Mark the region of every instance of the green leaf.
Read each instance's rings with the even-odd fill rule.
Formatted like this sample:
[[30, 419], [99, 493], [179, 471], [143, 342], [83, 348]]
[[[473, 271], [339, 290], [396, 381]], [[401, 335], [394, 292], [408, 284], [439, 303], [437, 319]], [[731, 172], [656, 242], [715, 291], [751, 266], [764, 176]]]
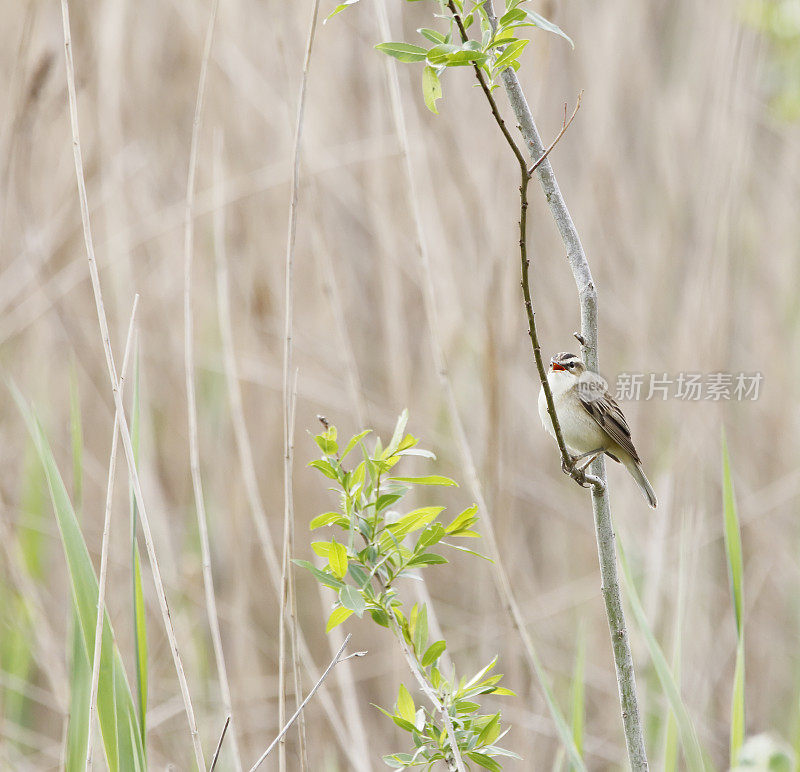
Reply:
[[311, 543], [312, 550], [319, 556], [324, 558], [328, 558], [330, 551], [330, 543], [326, 541], [316, 541]]
[[443, 564], [448, 562], [447, 559], [442, 556], [435, 553], [424, 553], [413, 558], [407, 565], [409, 567], [418, 567], [426, 565]]
[[431, 523], [420, 535], [415, 550], [433, 545], [439, 542], [445, 536], [445, 530], [443, 525], [439, 523]]
[[352, 611], [361, 617], [366, 609], [366, 604], [360, 592], [355, 588], [350, 585], [346, 585], [339, 591], [339, 597], [340, 601], [344, 607]]
[[354, 612], [350, 609], [341, 606], [334, 609], [329, 616], [326, 626], [326, 633], [330, 632], [333, 628], [344, 622]]
[[422, 80], [423, 97], [427, 107], [433, 114], [438, 114], [438, 110], [436, 106], [436, 101], [442, 97], [442, 89], [440, 81], [435, 69], [429, 65], [423, 69]]
[[527, 16], [525, 11], [519, 8], [515, 8], [507, 12], [499, 19], [498, 26], [502, 30], [509, 26], [518, 22], [526, 20]]
[[416, 509], [387, 526], [387, 531], [392, 534], [398, 540], [400, 540], [410, 533], [431, 523], [445, 507], [433, 507], [429, 506]]
[[371, 432], [371, 429], [366, 429], [355, 435], [350, 439], [339, 457], [342, 461], [365, 436]]
[[305, 568], [310, 571], [321, 584], [337, 591], [339, 591], [344, 585], [344, 583], [322, 570], [318, 568], [308, 561], [297, 559], [293, 559], [294, 563]]
[[386, 42], [375, 45], [375, 48], [397, 59], [402, 62], [408, 63], [422, 61], [426, 58], [427, 50], [418, 46], [403, 42]]
[[327, 21], [341, 12], [350, 6], [356, 4], [360, 0], [344, 0], [344, 2], [338, 4], [330, 14], [324, 19], [323, 24], [327, 23]]
[[408, 409], [404, 409], [398, 418], [390, 443], [385, 449], [384, 454], [387, 457], [393, 455], [399, 447], [408, 421]]
[[428, 634], [427, 607], [423, 604], [418, 613], [414, 630], [414, 650], [418, 657], [422, 655], [427, 644]]
[[525, 12], [528, 18], [533, 25], [539, 28], [557, 35], [566, 40], [574, 50], [574, 43], [570, 37], [565, 33], [555, 24], [534, 11], [526, 10]]
[[328, 556], [329, 564], [332, 571], [339, 579], [343, 579], [347, 572], [348, 564], [347, 552], [345, 547], [334, 540], [330, 542], [330, 550]]
[[445, 36], [441, 33], [435, 30], [428, 28], [420, 28], [416, 31], [435, 44], [440, 44], [446, 42]]
[[502, 772], [502, 766], [491, 757], [476, 751], [467, 753], [468, 758], [481, 767], [491, 771], [489, 772]]
[[458, 487], [458, 483], [447, 477], [439, 475], [428, 475], [430, 476], [412, 477], [391, 477], [390, 479], [394, 481], [420, 485], [430, 485], [451, 486]]
[[451, 534], [460, 530], [465, 529], [474, 523], [477, 519], [476, 515], [477, 511], [477, 505], [473, 504], [472, 506], [466, 509], [457, 516], [445, 529], [447, 534]]
[[314, 517], [309, 525], [309, 530], [314, 530], [321, 527], [333, 524], [337, 524], [347, 528], [348, 523], [345, 517], [340, 512], [327, 512]]
[[317, 469], [327, 477], [338, 482], [338, 476], [336, 471], [331, 464], [331, 463], [326, 460], [320, 459], [310, 461], [308, 465]]
[[446, 648], [446, 643], [443, 639], [430, 645], [424, 654], [421, 660], [422, 667], [428, 667], [437, 661]]
[[493, 68], [495, 72], [499, 72], [508, 67], [519, 57], [524, 49], [530, 41], [526, 39], [518, 39], [508, 45], [501, 54], [497, 58], [494, 63]]
[[500, 712], [494, 714], [478, 735], [477, 745], [481, 746], [490, 745], [496, 740], [497, 740], [500, 734]]
[[413, 700], [406, 687], [401, 682], [399, 689], [396, 708], [397, 714], [402, 718], [409, 722], [413, 726], [415, 722], [415, 708]]

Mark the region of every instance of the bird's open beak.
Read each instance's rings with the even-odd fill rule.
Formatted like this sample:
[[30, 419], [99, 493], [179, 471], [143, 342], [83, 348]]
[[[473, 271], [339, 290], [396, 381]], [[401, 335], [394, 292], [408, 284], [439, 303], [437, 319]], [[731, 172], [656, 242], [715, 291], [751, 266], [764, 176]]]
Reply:
[[563, 366], [556, 362], [551, 360], [550, 367], [551, 365], [551, 370], [556, 371], [563, 371], [567, 370]]

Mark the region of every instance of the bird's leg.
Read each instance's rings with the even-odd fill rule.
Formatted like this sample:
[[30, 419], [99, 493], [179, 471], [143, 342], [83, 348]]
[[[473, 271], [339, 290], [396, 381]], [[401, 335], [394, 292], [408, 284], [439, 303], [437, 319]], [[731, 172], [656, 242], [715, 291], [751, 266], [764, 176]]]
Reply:
[[[573, 467], [578, 471], [583, 472], [598, 456], [605, 451], [601, 448], [581, 455], [573, 459]], [[588, 457], [588, 460], [578, 468], [574, 467], [578, 460]]]

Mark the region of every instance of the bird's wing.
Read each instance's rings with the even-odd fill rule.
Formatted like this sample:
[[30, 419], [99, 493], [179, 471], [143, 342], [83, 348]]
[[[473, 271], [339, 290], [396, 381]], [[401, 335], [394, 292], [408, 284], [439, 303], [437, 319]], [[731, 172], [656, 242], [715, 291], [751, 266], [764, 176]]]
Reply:
[[624, 450], [628, 452], [636, 463], [640, 463], [640, 459], [632, 442], [630, 429], [619, 405], [606, 390], [601, 398], [593, 399], [588, 399], [587, 396], [578, 391], [579, 400], [588, 413], [609, 436], [615, 442]]

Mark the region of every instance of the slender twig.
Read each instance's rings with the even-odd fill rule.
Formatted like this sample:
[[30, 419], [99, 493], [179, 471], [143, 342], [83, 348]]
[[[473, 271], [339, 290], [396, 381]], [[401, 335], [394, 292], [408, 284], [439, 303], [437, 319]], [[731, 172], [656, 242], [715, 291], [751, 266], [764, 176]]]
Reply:
[[536, 169], [543, 163], [560, 140], [574, 119], [580, 106], [583, 90], [578, 95], [575, 107], [569, 119], [566, 118], [566, 103], [565, 106], [565, 118], [561, 129], [557, 135], [541, 156], [539, 157], [527, 171], [528, 176], [532, 176]]
[[[435, 370], [445, 397], [446, 404], [461, 456], [465, 474], [482, 516], [482, 532], [486, 542], [487, 550], [493, 562], [493, 577], [499, 596], [521, 639], [528, 663], [541, 688], [562, 742], [569, 752], [571, 761], [577, 769], [585, 769], [566, 722], [557, 705], [546, 673], [540, 660], [512, 587], [498, 543], [492, 515], [485, 498], [470, 444], [459, 412], [443, 346], [434, 287], [433, 272], [425, 238], [416, 186], [416, 180], [410, 158], [408, 136], [395, 68], [389, 82], [393, 115], [404, 162], [409, 203], [415, 224], [416, 246], [421, 262], [423, 277], [423, 300]], [[484, 91], [493, 107], [493, 113], [498, 121], [503, 121], [488, 86]], [[525, 158], [520, 154], [520, 169], [527, 171]], [[513, 149], [516, 145], [510, 135], [503, 132]], [[384, 39], [391, 39], [387, 33]], [[479, 70], [479, 80], [483, 77]]]
[[232, 717], [229, 713], [226, 718], [222, 731], [209, 767], [209, 772], [214, 772], [219, 756], [222, 745]]
[[[248, 772], [254, 772], [260, 766], [270, 753], [283, 737], [311, 699], [312, 699], [330, 672], [339, 661], [353, 634], [348, 634], [340, 648], [325, 670], [296, 711], [285, 724], [279, 733], [255, 764], [251, 768]], [[349, 656], [363, 656], [367, 652], [358, 652]]]
[[107, 317], [104, 306], [92, 235], [79, 134], [76, 91], [69, 18], [68, 0], [61, 1], [66, 66], [66, 75], [74, 160], [79, 198], [84, 239], [90, 276], [107, 369], [115, 404], [116, 418], [121, 434], [129, 474], [133, 487], [154, 580], [156, 592], [180, 687], [198, 769], [205, 769], [202, 747], [183, 665], [172, 622], [155, 550], [150, 524], [136, 466], [131, 437], [120, 393], [117, 372], [115, 367]]
[[[283, 378], [284, 452], [284, 546], [279, 637], [279, 723], [283, 725], [285, 718], [285, 650], [286, 640], [285, 629], [287, 621], [287, 603], [294, 597], [291, 588], [293, 574], [291, 560], [293, 552], [294, 519], [292, 485], [293, 456], [292, 423], [293, 406], [290, 386], [293, 352], [292, 342], [293, 332], [293, 273], [300, 175], [301, 146], [307, 86], [319, 9], [319, 0], [313, 0], [311, 18], [308, 32], [298, 99], [294, 136], [292, 172], [285, 266], [285, 300]], [[300, 729], [300, 750], [302, 769], [307, 769], [304, 728], [301, 718]], [[299, 685], [296, 641], [292, 643], [292, 661], [295, 684]], [[279, 767], [282, 772], [286, 769], [285, 745], [282, 741], [279, 750]], [[296, 700], [302, 697], [296, 689]]]
[[[613, 527], [605, 475], [604, 460], [601, 456], [592, 463], [592, 474], [584, 479], [592, 484], [591, 492], [603, 592], [613, 651], [629, 761], [634, 772], [640, 772], [648, 769], [643, 730], [639, 713], [632, 656], [623, 610], [619, 585]], [[583, 358], [590, 370], [598, 371], [598, 327], [597, 294], [589, 265], [578, 233], [558, 185], [523, 91], [513, 67], [501, 72], [501, 80], [531, 157], [537, 160], [535, 171], [564, 244], [578, 293], [581, 317], [581, 343]], [[493, 29], [498, 27], [492, 0], [484, 0], [483, 5]], [[555, 412], [551, 411], [554, 427], [557, 427]], [[552, 407], [548, 398], [548, 411]], [[543, 380], [546, 395], [548, 390]]]
[[458, 772], [466, 772], [450, 714], [447, 706], [441, 701], [432, 687], [425, 678], [417, 662], [414, 654], [394, 619], [391, 619], [392, 629], [395, 636], [400, 643], [404, 656], [411, 671], [423, 692], [443, 719], [451, 750], [450, 756], [446, 760], [449, 769]]
[[[235, 441], [250, 511], [270, 582], [279, 598], [281, 591], [281, 565], [273, 538], [269, 528], [267, 514], [259, 489], [252, 447], [244, 413], [242, 393], [235, 353], [225, 238], [224, 205], [226, 199], [220, 165], [218, 161], [215, 166], [214, 199], [214, 232], [218, 317], [228, 398]], [[352, 767], [360, 772], [367, 772], [371, 769], [368, 758], [364, 758], [363, 745], [354, 742], [349, 729], [341, 720], [341, 713], [328, 693], [323, 691], [319, 699], [342, 750]], [[297, 642], [300, 657], [311, 681], [317, 681], [319, 673], [302, 630], [297, 630]], [[221, 139], [214, 156], [219, 159], [221, 152]]]
[[[548, 148], [537, 155], [537, 159], [530, 168], [521, 150], [511, 135], [495, 100], [484, 73], [477, 64], [473, 64], [473, 70], [490, 107], [492, 115], [519, 164], [521, 178], [520, 191], [520, 248], [523, 278], [522, 283], [530, 336], [533, 347], [535, 360], [541, 384], [546, 398], [547, 410], [551, 420], [562, 459], [562, 469], [584, 487], [587, 482], [599, 487], [603, 484], [601, 480], [576, 469], [566, 447], [541, 354], [527, 279], [529, 262], [527, 256], [526, 242], [527, 236], [525, 225], [527, 206], [527, 186], [534, 171], [539, 168], [563, 135], [574, 117], [580, 104], [580, 95], [577, 101], [575, 110], [569, 121], [565, 121], [560, 132]], [[449, 0], [448, 7], [457, 25], [463, 43], [470, 39], [453, 0]]]
[[[102, 644], [102, 633], [105, 614], [105, 598], [107, 582], [108, 558], [112, 504], [115, 477], [118, 440], [119, 435], [117, 421], [114, 421], [107, 479], [107, 489], [101, 549], [101, 558], [99, 579], [97, 608], [89, 704], [89, 711], [87, 741], [86, 770], [92, 769], [93, 745], [92, 741], [94, 716], [96, 708]], [[136, 313], [140, 296], [137, 292], [134, 298], [125, 345], [124, 354], [119, 383], [120, 392], [122, 392], [127, 371], [134, 331]]]
[[192, 304], [192, 270], [194, 255], [194, 218], [195, 184], [209, 61], [212, 48], [219, 0], [214, 0], [208, 22], [205, 38], [196, 98], [191, 139], [184, 218], [184, 357], [190, 467], [200, 543], [204, 591], [206, 610], [218, 676], [222, 707], [227, 715], [231, 717], [231, 747], [235, 769], [240, 771], [242, 767], [235, 721], [233, 720], [232, 701], [221, 635], [213, 577], [207, 515], [200, 466], [197, 406], [195, 383], [193, 311]]

